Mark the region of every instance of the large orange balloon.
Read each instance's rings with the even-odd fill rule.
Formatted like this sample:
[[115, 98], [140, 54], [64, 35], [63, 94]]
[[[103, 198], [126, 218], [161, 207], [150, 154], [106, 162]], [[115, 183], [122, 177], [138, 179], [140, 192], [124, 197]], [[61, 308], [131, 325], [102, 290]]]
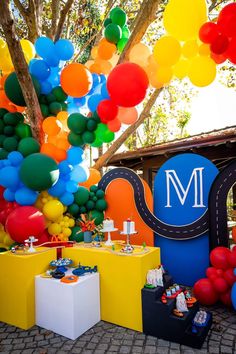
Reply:
[[104, 40], [99, 43], [97, 54], [98, 54], [99, 58], [106, 60], [107, 60], [111, 59], [113, 55], [116, 51], [116, 45], [107, 41], [108, 40]]
[[55, 136], [56, 135], [61, 131], [62, 125], [60, 121], [55, 117], [49, 117], [45, 119], [42, 124], [42, 129], [44, 132], [45, 133], [51, 136]]
[[69, 95], [73, 97], [82, 97], [86, 95], [89, 91], [91, 89], [93, 80], [90, 72], [84, 65], [77, 63], [72, 63], [67, 66], [62, 70], [60, 79], [63, 90]]
[[128, 125], [132, 124], [137, 121], [138, 117], [138, 113], [136, 108], [135, 107], [127, 108], [123, 107], [119, 107], [118, 113], [117, 115], [117, 119], [121, 120], [119, 121], [121, 122]]
[[91, 188], [89, 187], [96, 184], [100, 181], [101, 177], [101, 175], [99, 171], [93, 168], [88, 169], [90, 170], [90, 174], [88, 180], [82, 183], [80, 183], [80, 186], [83, 186], [87, 188]]

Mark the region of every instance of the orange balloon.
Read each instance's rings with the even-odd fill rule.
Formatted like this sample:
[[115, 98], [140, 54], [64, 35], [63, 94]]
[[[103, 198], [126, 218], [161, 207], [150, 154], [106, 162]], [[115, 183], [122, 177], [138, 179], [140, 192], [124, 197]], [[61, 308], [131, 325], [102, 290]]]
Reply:
[[62, 149], [66, 151], [69, 149], [70, 145], [70, 144], [66, 138], [58, 138], [57, 141], [57, 147], [60, 149]]
[[98, 52], [98, 48], [99, 47], [95, 46], [91, 49], [91, 55], [92, 59], [95, 59], [97, 56]]
[[57, 115], [57, 119], [61, 121], [62, 122], [66, 121], [68, 117], [69, 114], [67, 113], [69, 112], [63, 111], [59, 112]]
[[42, 124], [42, 128], [43, 132], [49, 135], [54, 136], [58, 134], [61, 130], [62, 126], [61, 122], [55, 117], [49, 117], [45, 119]]
[[69, 95], [73, 97], [82, 97], [86, 95], [89, 91], [91, 89], [93, 81], [92, 76], [88, 69], [83, 65], [79, 63], [73, 63], [68, 65], [62, 70], [60, 78], [62, 89]]
[[107, 125], [110, 131], [114, 132], [118, 132], [120, 130], [121, 126], [121, 122], [120, 120], [116, 118], [117, 119], [114, 119], [110, 121], [108, 121]]
[[132, 124], [137, 121], [138, 117], [138, 113], [136, 108], [135, 107], [127, 108], [123, 107], [119, 107], [118, 114], [117, 113], [117, 118], [123, 123], [128, 125]]
[[99, 44], [97, 53], [98, 57], [102, 59], [107, 60], [111, 59], [113, 55], [116, 51], [116, 45], [112, 43], [108, 42], [105, 38], [105, 40], [100, 42]]
[[57, 162], [59, 162], [66, 159], [67, 158], [67, 154], [65, 150], [61, 149], [56, 147], [55, 151], [54, 152], [54, 157]]
[[40, 152], [45, 154], [56, 160], [58, 162], [59, 162], [67, 158], [67, 156], [66, 151], [58, 148], [54, 145], [50, 143], [43, 143], [41, 146]]
[[85, 186], [83, 187], [89, 188], [93, 185], [97, 184], [100, 180], [101, 179], [101, 175], [99, 171], [93, 168], [88, 169], [90, 170], [90, 174], [88, 180], [82, 183], [80, 183], [80, 186]]
[[96, 59], [95, 62], [95, 64], [98, 64], [100, 68], [102, 74], [108, 75], [111, 71], [112, 69], [112, 65], [109, 61], [101, 59]]
[[93, 63], [89, 68], [90, 72], [93, 73], [102, 74], [102, 69], [99, 62], [97, 62], [97, 61]]
[[48, 136], [47, 139], [47, 143], [54, 144], [52, 145], [57, 146], [57, 136]]

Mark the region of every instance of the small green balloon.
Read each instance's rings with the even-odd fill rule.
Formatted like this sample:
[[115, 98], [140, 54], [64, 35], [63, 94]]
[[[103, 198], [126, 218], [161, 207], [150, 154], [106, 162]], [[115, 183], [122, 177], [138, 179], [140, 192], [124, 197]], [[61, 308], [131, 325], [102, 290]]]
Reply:
[[116, 11], [123, 10], [118, 6], [115, 7], [110, 11], [109, 16], [110, 18], [114, 15]]
[[94, 141], [91, 145], [93, 147], [101, 147], [103, 143], [103, 141], [97, 137], [96, 137]]
[[118, 42], [117, 44], [117, 48], [119, 52], [119, 53], [123, 53], [122, 52], [124, 49], [128, 41], [128, 38], [121, 38]]
[[56, 101], [56, 97], [51, 93], [50, 92], [47, 96], [46, 94], [46, 99], [48, 104], [49, 104]]
[[47, 104], [42, 104], [41, 102], [40, 106], [42, 114], [44, 118], [49, 117], [50, 113], [49, 115], [49, 109]]
[[67, 111], [68, 105], [64, 102], [60, 102], [62, 107], [62, 111]]
[[110, 17], [112, 21], [112, 23], [119, 25], [121, 27], [122, 27], [126, 24], [127, 20], [127, 16], [125, 12], [120, 8], [118, 9], [117, 7], [116, 11], [110, 13]]
[[4, 140], [3, 144], [3, 148], [9, 152], [14, 151], [16, 150], [18, 145], [18, 141], [13, 137], [8, 137]]
[[87, 130], [93, 132], [91, 131], [95, 131], [97, 127], [98, 123], [92, 118], [88, 118], [90, 119], [87, 119]]
[[82, 139], [85, 144], [92, 144], [95, 140], [95, 136], [94, 132], [86, 131], [82, 134]]
[[69, 238], [70, 241], [83, 242], [83, 238], [84, 238], [83, 232], [82, 232], [80, 227], [79, 226], [75, 226], [72, 228], [71, 229], [72, 232]]
[[79, 113], [73, 113], [68, 117], [67, 124], [69, 129], [73, 132], [77, 134], [82, 134], [86, 129], [87, 122], [87, 118], [81, 114]]
[[9, 125], [5, 126], [3, 131], [4, 135], [9, 136], [13, 136], [15, 132], [15, 127], [11, 126], [12, 125]]
[[91, 118], [93, 118], [98, 124], [101, 123], [100, 117], [98, 115], [97, 111], [95, 111], [92, 116]]
[[97, 185], [93, 185], [90, 187], [90, 191], [94, 193], [96, 193], [98, 190], [98, 186]]
[[6, 159], [9, 153], [9, 152], [2, 148], [0, 150], [0, 160], [5, 159]]
[[96, 210], [101, 211], [103, 211], [107, 209], [107, 202], [103, 199], [99, 199], [96, 203]]
[[68, 139], [69, 143], [73, 146], [83, 146], [84, 144], [83, 140], [81, 136], [81, 135], [73, 133], [74, 132], [70, 132], [68, 135]]
[[130, 33], [129, 28], [125, 25], [122, 29], [122, 38], [124, 38], [128, 39], [130, 37]]
[[103, 199], [105, 195], [105, 193], [102, 189], [98, 189], [96, 193], [96, 197], [99, 199]]
[[111, 130], [107, 130], [104, 134], [102, 140], [103, 138], [103, 142], [108, 143], [112, 142], [115, 138], [115, 133], [110, 131]]
[[15, 128], [15, 132], [18, 137], [22, 138], [31, 137], [32, 135], [31, 129], [29, 125], [25, 123], [19, 123]]
[[85, 206], [81, 206], [80, 209], [80, 213], [83, 214], [87, 213], [87, 208]]
[[98, 199], [95, 195], [92, 199], [95, 203]]
[[107, 40], [108, 41], [115, 44], [121, 39], [122, 35], [122, 31], [120, 26], [116, 24], [112, 23], [105, 28], [105, 30], [104, 35]]
[[74, 195], [75, 201], [78, 206], [84, 206], [84, 204], [86, 204], [89, 199], [89, 192], [87, 188], [80, 186], [82, 187], [79, 187], [77, 191]]
[[6, 138], [6, 136], [2, 134], [0, 136], [0, 147], [4, 146], [3, 145], [3, 143]]
[[95, 219], [95, 225], [99, 225], [103, 222], [104, 218], [104, 216], [103, 212], [101, 212], [97, 210], [93, 210], [89, 213], [91, 213], [91, 218], [94, 219]]
[[14, 114], [18, 117], [18, 123], [20, 123], [24, 122], [24, 115], [23, 114], [19, 112], [15, 112]]
[[4, 108], [0, 108], [0, 118], [4, 118], [2, 117], [7, 113], [9, 112], [5, 109]]
[[104, 22], [104, 27], [105, 27], [111, 23], [112, 23], [112, 20], [110, 18], [106, 18]]
[[34, 153], [38, 153], [40, 150], [40, 146], [39, 142], [35, 139], [31, 137], [27, 137], [20, 140], [18, 147], [18, 151], [25, 157], [29, 155]]
[[95, 204], [92, 200], [88, 200], [87, 204], [86, 202], [86, 207], [88, 211], [89, 211], [95, 208]]
[[48, 105], [48, 101], [47, 100], [46, 95], [40, 95], [39, 98], [39, 102], [42, 104]]
[[79, 210], [79, 206], [76, 204], [74, 203], [69, 206], [68, 207], [68, 211], [72, 216], [76, 216], [78, 214]]
[[52, 94], [55, 96], [57, 101], [60, 102], [64, 102], [68, 97], [68, 96], [60, 86], [56, 86], [58, 87], [54, 87], [52, 91]]
[[4, 130], [5, 125], [4, 124], [4, 123], [1, 119], [0, 121], [0, 134], [2, 134]]
[[55, 101], [51, 103], [50, 102], [49, 109], [50, 113], [54, 115], [57, 115], [61, 110], [62, 112], [62, 107], [60, 103]]
[[19, 122], [18, 116], [13, 113], [8, 113], [4, 115], [3, 120], [6, 125], [10, 125], [14, 126], [18, 124]]
[[99, 123], [95, 132], [96, 136], [96, 138], [97, 138], [103, 141], [103, 137], [104, 135], [108, 130], [108, 128], [106, 124], [102, 123], [100, 123], [100, 125]]

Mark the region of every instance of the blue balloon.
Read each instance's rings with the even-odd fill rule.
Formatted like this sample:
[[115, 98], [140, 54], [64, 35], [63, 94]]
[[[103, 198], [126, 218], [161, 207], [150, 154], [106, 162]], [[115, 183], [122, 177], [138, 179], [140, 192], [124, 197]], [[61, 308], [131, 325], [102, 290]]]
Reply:
[[71, 59], [74, 53], [74, 47], [70, 40], [66, 39], [59, 39], [55, 44], [55, 50], [57, 57], [61, 60], [67, 60]]
[[52, 90], [52, 86], [50, 82], [48, 81], [40, 81], [41, 89], [41, 93], [46, 95], [50, 93]]
[[74, 97], [73, 102], [76, 107], [82, 107], [86, 102], [86, 98], [84, 97], [80, 97], [82, 98], [75, 98]]
[[101, 90], [101, 94], [103, 98], [104, 99], [108, 99], [110, 98], [107, 88], [106, 82], [105, 81], [102, 85]]
[[67, 152], [67, 159], [68, 163], [72, 165], [76, 165], [82, 162], [83, 161], [84, 153], [83, 149], [79, 147], [71, 147]]
[[91, 112], [95, 112], [101, 100], [102, 102], [103, 98], [100, 94], [95, 94], [95, 95], [90, 96], [87, 103], [88, 107]]
[[4, 199], [9, 202], [11, 202], [15, 201], [15, 192], [11, 190], [8, 188], [6, 189], [5, 190], [3, 194]]
[[66, 184], [66, 191], [70, 193], [74, 193], [77, 192], [77, 191], [79, 187], [77, 183], [73, 181], [69, 180]]
[[8, 159], [13, 166], [19, 166], [23, 160], [24, 158], [22, 154], [20, 152], [16, 151], [13, 151], [8, 154]]
[[51, 87], [59, 86], [60, 84], [59, 68], [58, 67], [55, 67], [51, 68], [51, 73], [47, 81], [53, 86]]
[[29, 71], [31, 72], [32, 65], [39, 60], [35, 58], [34, 58], [30, 60], [29, 65]]
[[50, 68], [47, 63], [43, 60], [42, 59], [38, 59], [38, 60], [34, 62], [31, 66], [30, 73], [36, 77], [37, 79], [42, 80], [42, 81], [47, 79], [50, 75]]
[[2, 161], [3, 163], [3, 165], [4, 167], [9, 166], [11, 165], [11, 161], [10, 161], [7, 159], [6, 159]]
[[72, 170], [73, 168], [68, 162], [64, 160], [65, 161], [61, 161], [58, 165], [59, 170], [60, 172], [60, 176], [63, 175], [69, 174]]
[[59, 197], [64, 193], [66, 189], [66, 185], [64, 181], [60, 178], [59, 178], [55, 185], [53, 185], [49, 190], [48, 188], [48, 193], [53, 196], [58, 197]]
[[236, 310], [236, 283], [234, 283], [234, 284], [231, 291], [231, 298], [234, 309]]
[[1, 185], [6, 188], [10, 188], [12, 189], [16, 188], [19, 182], [19, 174], [17, 168], [12, 166], [6, 166], [0, 170], [0, 185]]
[[54, 53], [54, 43], [50, 38], [46, 37], [40, 37], [36, 40], [35, 45], [35, 49], [38, 55], [44, 58]]
[[89, 172], [87, 168], [82, 167], [81, 165], [77, 165], [73, 170], [70, 175], [72, 181], [75, 181], [77, 183], [81, 183], [86, 181], [87, 180], [89, 176]]
[[59, 61], [60, 61], [55, 52], [55, 51], [54, 49], [53, 53], [50, 54], [45, 57], [44, 58], [45, 62], [51, 67], [58, 67], [59, 63]]
[[100, 82], [102, 83], [106, 82], [106, 76], [103, 74], [101, 74], [100, 77]]
[[72, 193], [66, 192], [59, 198], [62, 203], [67, 206], [72, 204], [74, 201], [74, 195]]
[[17, 203], [24, 206], [28, 205], [32, 205], [36, 202], [38, 195], [38, 193], [32, 190], [25, 187], [18, 189], [15, 194], [15, 199]]

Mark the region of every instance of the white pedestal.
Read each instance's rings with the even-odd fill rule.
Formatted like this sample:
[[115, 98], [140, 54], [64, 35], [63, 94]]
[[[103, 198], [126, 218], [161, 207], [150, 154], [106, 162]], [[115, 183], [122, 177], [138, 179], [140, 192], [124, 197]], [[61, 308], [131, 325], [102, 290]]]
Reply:
[[[42, 278], [39, 276], [35, 276], [36, 312], [36, 323], [37, 325], [74, 340], [100, 321], [100, 298], [99, 275], [97, 272], [79, 277], [79, 280], [75, 283], [63, 283], [56, 279], [50, 278]], [[68, 275], [72, 272], [67, 272], [66, 275]]]

